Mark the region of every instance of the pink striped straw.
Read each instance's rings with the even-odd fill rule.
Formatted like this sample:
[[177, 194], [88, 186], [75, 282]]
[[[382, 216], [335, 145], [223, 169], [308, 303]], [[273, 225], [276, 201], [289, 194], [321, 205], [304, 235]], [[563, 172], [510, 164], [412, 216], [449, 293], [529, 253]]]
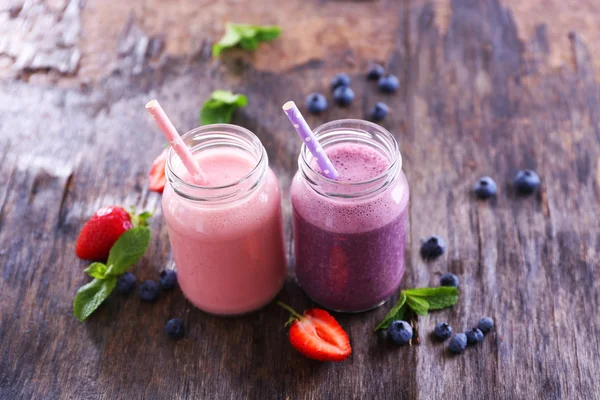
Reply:
[[205, 176], [198, 165], [189, 149], [185, 144], [183, 140], [176, 130], [157, 100], [152, 100], [147, 103], [145, 107], [155, 120], [161, 131], [170, 144], [173, 149], [183, 162], [183, 164], [196, 184], [205, 184]]
[[302, 115], [293, 101], [288, 101], [282, 106], [283, 110], [311, 153], [315, 158], [321, 170], [327, 178], [335, 180], [339, 177], [339, 174], [322, 148]]

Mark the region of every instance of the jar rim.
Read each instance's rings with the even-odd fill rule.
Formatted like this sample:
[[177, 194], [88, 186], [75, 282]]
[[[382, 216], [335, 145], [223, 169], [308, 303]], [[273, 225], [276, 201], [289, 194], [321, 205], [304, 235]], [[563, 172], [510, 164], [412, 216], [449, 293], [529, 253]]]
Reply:
[[[400, 152], [398, 143], [394, 136], [386, 129], [369, 121], [354, 119], [342, 119], [328, 122], [319, 126], [312, 131], [317, 139], [325, 139], [320, 143], [323, 148], [334, 140], [326, 135], [336, 132], [348, 132], [356, 134], [361, 138], [363, 142], [375, 142], [373, 133], [380, 135], [387, 141], [388, 147], [376, 146], [390, 162], [386, 169], [374, 177], [356, 182], [340, 181], [326, 177], [317, 171], [311, 162], [313, 156], [305, 143], [302, 144], [299, 160], [299, 169], [304, 172], [306, 178], [312, 181], [317, 180], [325, 185], [332, 187], [337, 187], [360, 188], [367, 187], [380, 182], [385, 185], [387, 179], [391, 176], [395, 176], [397, 171], [402, 169], [402, 158]], [[336, 142], [347, 142], [347, 140], [340, 140]], [[306, 170], [308, 170], [310, 177], [307, 177]], [[344, 196], [340, 197], [358, 197], [358, 196]], [[330, 192], [329, 195], [335, 195]]]
[[[229, 124], [212, 124], [194, 128], [180, 136], [184, 142], [192, 142], [192, 146], [185, 143], [194, 155], [202, 151], [207, 147], [216, 146], [217, 144], [210, 144], [202, 146], [202, 144], [193, 144], [195, 141], [206, 140], [218, 141], [219, 138], [223, 139], [236, 140], [237, 146], [255, 156], [255, 162], [253, 167], [248, 173], [232, 182], [221, 185], [200, 185], [186, 181], [176, 173], [173, 162], [179, 158], [171, 146], [167, 152], [166, 169], [168, 181], [174, 188], [177, 193], [191, 200], [222, 200], [232, 196], [222, 196], [210, 197], [212, 193], [229, 189], [231, 190], [248, 182], [259, 174], [257, 184], [261, 181], [266, 170], [265, 165], [268, 164], [268, 156], [264, 147], [256, 135], [249, 130], [240, 126]], [[182, 193], [182, 189], [205, 193], [207, 196], [198, 197], [187, 195]], [[256, 187], [256, 184], [250, 187], [252, 188]], [[173, 184], [178, 186], [176, 189]]]

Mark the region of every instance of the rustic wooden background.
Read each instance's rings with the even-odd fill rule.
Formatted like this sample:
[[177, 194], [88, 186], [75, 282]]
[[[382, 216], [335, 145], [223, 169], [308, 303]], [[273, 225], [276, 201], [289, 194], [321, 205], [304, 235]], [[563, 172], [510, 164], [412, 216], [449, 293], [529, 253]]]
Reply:
[[[236, 1], [1, 0], [0, 15], [0, 399], [155, 399], [178, 398], [229, 399], [600, 399], [599, 245], [600, 143], [600, 4], [594, 0], [522, 0]], [[232, 122], [249, 128], [262, 139], [284, 190], [287, 240], [291, 239], [288, 190], [300, 146], [280, 107], [288, 99], [302, 103], [307, 92], [325, 89], [337, 71], [351, 72], [358, 98], [349, 109], [332, 108], [322, 116], [309, 118], [311, 125], [346, 117], [362, 118], [375, 101], [384, 99], [393, 111], [383, 124], [398, 137], [412, 193], [405, 287], [436, 285], [441, 272], [452, 271], [461, 277], [461, 299], [455, 308], [418, 319], [419, 345], [393, 349], [378, 343], [371, 331], [392, 305], [361, 315], [338, 315], [355, 348], [351, 359], [339, 364], [318, 364], [293, 351], [286, 338], [286, 313], [273, 304], [253, 315], [234, 319], [216, 318], [194, 309], [178, 291], [163, 295], [156, 305], [143, 304], [138, 298], [113, 296], [84, 324], [72, 316], [73, 293], [88, 280], [74, 254], [74, 242], [82, 224], [100, 205], [117, 204], [160, 210], [160, 195], [146, 191], [146, 173], [165, 142], [142, 107], [149, 98], [158, 98], [182, 133], [198, 125], [198, 109], [211, 91], [220, 88], [248, 94], [250, 103]], [[226, 21], [282, 25], [285, 34], [252, 55], [237, 50], [216, 61], [210, 58], [210, 45], [221, 36]], [[494, 317], [498, 327], [482, 344], [455, 358], [428, 336], [436, 322], [447, 319], [457, 331], [469, 328], [484, 314]], [[154, 237], [148, 255], [133, 270], [140, 279], [154, 278], [170, 259], [166, 229], [159, 211], [152, 224]], [[386, 97], [362, 78], [367, 62], [380, 61], [403, 81], [400, 92]], [[534, 168], [544, 180], [539, 195], [517, 198], [509, 183], [517, 169]], [[449, 251], [441, 260], [427, 264], [418, 257], [419, 241], [432, 233], [446, 237]], [[469, 193], [473, 182], [481, 175], [490, 175], [500, 184], [497, 200], [480, 203]], [[172, 316], [186, 319], [187, 337], [171, 342], [163, 332], [163, 324]], [[312, 305], [291, 280], [279, 297], [300, 310]]]

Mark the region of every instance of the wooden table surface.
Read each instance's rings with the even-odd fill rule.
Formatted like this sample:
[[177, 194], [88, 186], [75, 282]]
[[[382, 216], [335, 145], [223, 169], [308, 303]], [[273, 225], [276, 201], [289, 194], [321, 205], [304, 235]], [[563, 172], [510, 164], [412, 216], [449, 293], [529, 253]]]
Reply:
[[[600, 163], [600, 7], [596, 0], [522, 0], [234, 1], [3, 0], [0, 11], [0, 399], [492, 399], [600, 399], [599, 229]], [[421, 343], [396, 349], [381, 345], [371, 331], [391, 307], [391, 301], [374, 311], [356, 315], [335, 315], [350, 336], [354, 353], [346, 362], [321, 364], [301, 357], [289, 344], [284, 326], [287, 314], [274, 304], [242, 318], [217, 318], [195, 309], [178, 291], [162, 295], [156, 305], [143, 304], [137, 296], [113, 296], [84, 324], [71, 314], [75, 290], [88, 280], [73, 250], [80, 227], [98, 207], [111, 204], [134, 205], [139, 209], [159, 209], [152, 223], [153, 239], [147, 255], [133, 270], [139, 279], [154, 279], [169, 261], [169, 245], [158, 194], [147, 191], [147, 170], [165, 142], [142, 107], [149, 98], [159, 98], [181, 133], [198, 125], [198, 109], [213, 89], [229, 89], [249, 95], [249, 105], [231, 121], [252, 130], [264, 143], [283, 190], [287, 243], [291, 242], [289, 188], [300, 144], [280, 108], [287, 99], [301, 103], [308, 92], [325, 91], [334, 73], [350, 72], [357, 98], [348, 109], [333, 107], [321, 116], [308, 118], [312, 127], [339, 118], [363, 118], [375, 101], [384, 100], [392, 111], [383, 125], [398, 138], [411, 191], [406, 272], [402, 288], [437, 284], [440, 274], [449, 270], [461, 277], [460, 300], [455, 307], [414, 320]], [[210, 45], [221, 36], [225, 21], [282, 25], [284, 35], [253, 54], [231, 51], [219, 61], [210, 58]], [[486, 314], [496, 319], [497, 329], [480, 345], [455, 358], [429, 337], [435, 323], [446, 319], [457, 331], [469, 328]], [[380, 61], [402, 81], [398, 94], [383, 96], [363, 76], [368, 61]], [[518, 169], [534, 168], [543, 180], [538, 195], [518, 198], [509, 184]], [[448, 245], [446, 256], [427, 264], [418, 255], [420, 240], [433, 233], [445, 237]], [[478, 202], [471, 193], [472, 184], [482, 175], [490, 175], [500, 184], [497, 200]], [[279, 297], [300, 310], [313, 305], [290, 278]], [[188, 335], [180, 341], [169, 340], [162, 330], [166, 320], [177, 316], [185, 320]]]

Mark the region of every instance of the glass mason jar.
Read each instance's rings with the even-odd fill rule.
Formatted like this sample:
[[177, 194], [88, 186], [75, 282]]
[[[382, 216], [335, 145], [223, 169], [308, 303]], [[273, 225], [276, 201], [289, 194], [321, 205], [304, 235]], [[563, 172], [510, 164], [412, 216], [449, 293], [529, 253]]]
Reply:
[[402, 160], [397, 143], [392, 134], [380, 126], [366, 121], [349, 119], [329, 122], [315, 129], [314, 134], [340, 175], [337, 180], [331, 180], [322, 175], [314, 158], [307, 147], [303, 144], [298, 161], [299, 169], [294, 178], [291, 191], [294, 229], [295, 273], [298, 284], [312, 300], [331, 310], [345, 312], [357, 312], [369, 310], [383, 304], [399, 287], [405, 268], [405, 248], [409, 193], [408, 183], [402, 169]]
[[168, 151], [166, 171], [167, 182], [162, 199], [163, 213], [167, 224], [169, 237], [178, 274], [178, 282], [184, 295], [198, 308], [213, 314], [230, 315], [246, 313], [260, 308], [272, 300], [283, 286], [287, 271], [282, 230], [281, 196], [278, 181], [268, 165], [267, 153], [258, 138], [250, 131], [241, 127], [225, 124], [216, 124], [193, 129], [181, 137], [190, 149], [207, 177], [208, 186], [199, 186], [192, 183], [180, 159], [172, 149]]

